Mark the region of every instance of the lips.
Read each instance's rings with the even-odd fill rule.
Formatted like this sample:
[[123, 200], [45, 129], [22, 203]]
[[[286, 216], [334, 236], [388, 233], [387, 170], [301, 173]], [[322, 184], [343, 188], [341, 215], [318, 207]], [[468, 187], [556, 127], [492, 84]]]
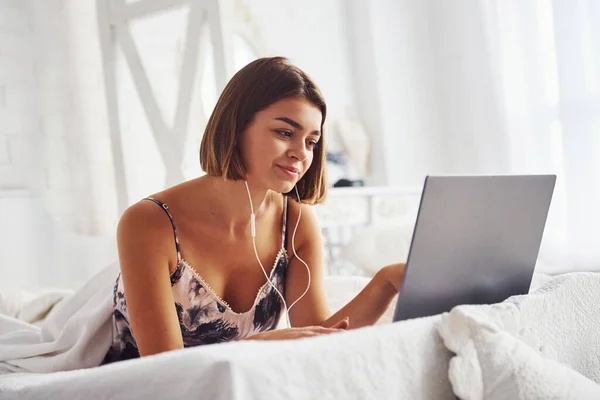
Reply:
[[277, 164], [277, 167], [280, 169], [281, 173], [289, 179], [293, 179], [294, 180], [298, 179], [299, 175], [299, 170], [296, 168], [292, 166], [285, 166]]
[[299, 170], [296, 168], [292, 166], [288, 166], [278, 165], [279, 167], [292, 173], [297, 174], [299, 173]]

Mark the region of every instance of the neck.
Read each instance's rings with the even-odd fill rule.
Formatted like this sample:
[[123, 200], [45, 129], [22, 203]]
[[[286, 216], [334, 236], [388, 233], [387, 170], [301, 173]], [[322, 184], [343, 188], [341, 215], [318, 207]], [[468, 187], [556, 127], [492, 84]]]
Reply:
[[[250, 194], [249, 198], [245, 181], [235, 181], [225, 180], [219, 177], [212, 177], [206, 176], [209, 185], [210, 195], [213, 199], [211, 202], [211, 214], [233, 234], [240, 231], [245, 231], [250, 225], [250, 217], [252, 208], [257, 220], [265, 210], [268, 205], [270, 196], [268, 190], [257, 188], [253, 188], [251, 182], [247, 182]], [[250, 206], [250, 198], [253, 206]]]

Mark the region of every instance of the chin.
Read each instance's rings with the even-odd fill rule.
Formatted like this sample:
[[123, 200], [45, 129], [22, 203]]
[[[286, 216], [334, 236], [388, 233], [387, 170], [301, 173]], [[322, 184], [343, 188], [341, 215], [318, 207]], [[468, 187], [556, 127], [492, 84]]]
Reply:
[[273, 190], [283, 194], [287, 193], [293, 190], [295, 185], [295, 182], [280, 182], [279, 184], [274, 187], [273, 186]]
[[296, 183], [296, 181], [294, 180], [290, 180], [276, 179], [271, 181], [268, 187], [272, 190], [279, 193], [287, 193], [293, 190]]

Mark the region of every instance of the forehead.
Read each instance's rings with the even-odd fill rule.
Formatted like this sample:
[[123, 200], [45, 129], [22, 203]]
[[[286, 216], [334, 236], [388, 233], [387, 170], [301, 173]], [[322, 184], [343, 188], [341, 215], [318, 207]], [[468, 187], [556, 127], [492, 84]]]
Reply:
[[270, 120], [274, 120], [278, 118], [284, 117], [292, 119], [303, 125], [304, 129], [309, 131], [320, 130], [322, 117], [321, 111], [314, 105], [305, 99], [299, 98], [290, 98], [277, 101], [259, 113], [258, 117]]

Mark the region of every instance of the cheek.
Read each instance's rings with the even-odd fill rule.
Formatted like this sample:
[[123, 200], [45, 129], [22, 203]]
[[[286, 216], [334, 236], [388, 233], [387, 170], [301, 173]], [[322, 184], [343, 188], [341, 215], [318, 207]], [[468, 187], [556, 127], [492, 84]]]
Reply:
[[240, 152], [246, 166], [247, 170], [251, 173], [256, 170], [258, 165], [260, 162], [259, 151], [259, 147], [256, 143], [251, 140], [245, 140], [242, 144], [242, 148]]
[[315, 155], [314, 152], [311, 152], [303, 163], [303, 169], [304, 171], [308, 171], [312, 165], [314, 160]]
[[308, 155], [307, 159], [305, 160], [305, 164], [306, 168], [309, 168], [311, 166], [315, 156], [314, 152], [309, 152]]

